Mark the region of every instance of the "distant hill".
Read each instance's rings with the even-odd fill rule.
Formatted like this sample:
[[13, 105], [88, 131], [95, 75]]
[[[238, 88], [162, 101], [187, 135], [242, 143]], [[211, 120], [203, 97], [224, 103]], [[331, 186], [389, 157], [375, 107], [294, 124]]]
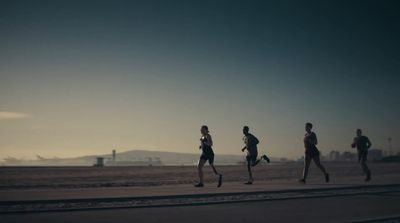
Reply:
[[[201, 154], [185, 153], [167, 152], [159, 151], [137, 150], [131, 150], [118, 153], [116, 153], [116, 160], [114, 164], [112, 161], [112, 153], [106, 154], [94, 155], [72, 158], [56, 158], [48, 159], [41, 157], [36, 160], [22, 160], [13, 158], [5, 159], [2, 165], [53, 165], [57, 166], [64, 165], [93, 165], [97, 157], [104, 157], [106, 165], [147, 165], [151, 163], [161, 162], [164, 165], [196, 165]], [[225, 165], [242, 163], [245, 162], [245, 154], [241, 155], [216, 154], [215, 160], [216, 164], [221, 164]], [[272, 158], [273, 161], [279, 161], [282, 159], [276, 158]]]

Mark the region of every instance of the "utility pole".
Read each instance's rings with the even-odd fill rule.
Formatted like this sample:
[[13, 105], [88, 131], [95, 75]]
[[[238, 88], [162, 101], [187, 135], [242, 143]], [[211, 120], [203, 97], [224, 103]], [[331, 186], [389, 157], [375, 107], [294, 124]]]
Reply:
[[116, 149], [112, 150], [112, 162], [115, 162], [116, 160], [116, 150], [114, 150]]

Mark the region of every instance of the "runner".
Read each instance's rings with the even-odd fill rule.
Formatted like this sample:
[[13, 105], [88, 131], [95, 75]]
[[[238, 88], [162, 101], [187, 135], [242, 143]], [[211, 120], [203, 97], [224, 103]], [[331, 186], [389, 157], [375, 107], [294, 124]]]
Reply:
[[352, 148], [357, 148], [358, 154], [358, 160], [361, 164], [361, 165], [363, 172], [366, 176], [366, 177], [365, 181], [370, 181], [371, 179], [371, 172], [366, 163], [367, 161], [368, 150], [371, 146], [372, 145], [368, 137], [362, 135], [362, 131], [361, 129], [357, 129], [356, 134], [357, 135], [354, 139], [352, 144], [351, 145]]
[[317, 166], [323, 173], [325, 177], [325, 181], [328, 183], [330, 179], [329, 180], [329, 175], [326, 171], [325, 167], [321, 164], [320, 159], [320, 153], [316, 146], [318, 142], [317, 137], [315, 133], [311, 131], [313, 126], [311, 123], [306, 123], [305, 127], [306, 133], [304, 138], [305, 154], [304, 163], [303, 178], [299, 181], [302, 183], [306, 183], [306, 179], [308, 174], [310, 164], [313, 159], [315, 161], [314, 162]]
[[261, 156], [261, 158], [257, 160], [258, 154], [257, 143], [258, 145], [259, 141], [255, 136], [250, 133], [249, 132], [249, 127], [244, 125], [243, 129], [243, 133], [244, 135], [243, 140], [245, 145], [246, 146], [241, 149], [243, 153], [246, 149], [247, 151], [246, 159], [247, 161], [247, 167], [249, 175], [249, 179], [248, 180], [245, 184], [247, 185], [251, 185], [252, 184], [254, 179], [253, 179], [251, 167], [253, 167], [257, 165], [262, 159], [265, 159], [269, 164], [270, 160], [266, 155]]
[[206, 125], [201, 126], [201, 132], [202, 136], [200, 139], [201, 144], [198, 148], [202, 150], [202, 153], [200, 157], [198, 165], [198, 169], [199, 183], [193, 186], [198, 187], [202, 187], [204, 186], [203, 175], [203, 170], [202, 170], [206, 162], [208, 161], [214, 172], [218, 177], [218, 185], [216, 186], [220, 187], [222, 184], [222, 174], [219, 174], [216, 169], [214, 165], [214, 153], [212, 148], [213, 144], [212, 138]]

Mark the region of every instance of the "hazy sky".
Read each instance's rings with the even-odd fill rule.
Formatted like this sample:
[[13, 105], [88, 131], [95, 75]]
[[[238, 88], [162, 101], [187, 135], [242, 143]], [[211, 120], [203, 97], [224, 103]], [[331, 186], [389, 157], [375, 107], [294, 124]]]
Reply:
[[393, 137], [393, 147], [400, 147], [400, 3], [393, 1], [190, 1], [9, 1], [1, 0], [0, 5], [0, 158], [11, 156], [30, 158], [38, 154], [47, 157], [59, 157], [106, 153], [112, 150], [145, 149], [194, 153], [198, 152], [199, 127], [203, 124], [208, 124], [215, 142], [214, 150], [218, 154], [239, 154], [242, 147], [242, 125], [248, 125], [261, 142], [260, 150], [274, 156], [300, 157], [304, 151], [302, 143], [305, 122], [313, 122], [320, 142], [319, 148], [324, 154], [333, 149], [348, 150], [356, 128], [362, 128], [375, 147], [387, 148], [387, 137]]

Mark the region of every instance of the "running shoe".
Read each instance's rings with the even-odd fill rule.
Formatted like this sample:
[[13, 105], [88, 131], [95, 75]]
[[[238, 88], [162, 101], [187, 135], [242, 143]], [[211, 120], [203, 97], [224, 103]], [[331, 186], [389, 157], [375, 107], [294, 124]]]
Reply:
[[265, 155], [263, 155], [262, 158], [264, 159], [269, 163], [270, 163], [270, 159]]
[[328, 173], [326, 174], [325, 175], [325, 181], [327, 184], [330, 180], [330, 177]]
[[204, 184], [203, 183], [199, 183], [195, 185], [193, 186], [195, 187], [204, 187]]
[[367, 175], [365, 181], [367, 181], [367, 182], [371, 180], [371, 172], [369, 171], [368, 170]]

